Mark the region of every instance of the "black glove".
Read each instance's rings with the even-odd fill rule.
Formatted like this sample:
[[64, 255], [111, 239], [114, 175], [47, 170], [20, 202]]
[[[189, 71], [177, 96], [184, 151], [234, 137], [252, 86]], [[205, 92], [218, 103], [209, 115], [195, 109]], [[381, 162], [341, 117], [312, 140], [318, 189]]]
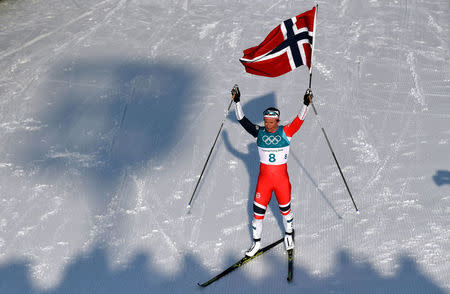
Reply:
[[234, 101], [236, 103], [240, 101], [240, 92], [237, 84], [236, 83], [231, 91], [232, 97], [232, 98]]
[[313, 94], [311, 90], [312, 89], [307, 89], [304, 96], [304, 105], [309, 106], [310, 102], [312, 102]]

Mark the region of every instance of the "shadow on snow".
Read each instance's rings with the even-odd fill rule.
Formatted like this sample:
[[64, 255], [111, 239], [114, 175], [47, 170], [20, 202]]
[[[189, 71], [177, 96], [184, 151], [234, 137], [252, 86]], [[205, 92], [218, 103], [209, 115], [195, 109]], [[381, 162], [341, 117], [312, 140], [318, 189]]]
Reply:
[[[75, 259], [66, 268], [61, 281], [53, 288], [44, 290], [36, 288], [31, 278], [27, 261], [19, 261], [0, 266], [0, 293], [17, 294], [68, 294], [91, 293], [100, 294], [131, 293], [135, 294], [146, 293], [245, 293], [256, 291], [252, 293], [312, 293], [405, 293], [412, 294], [417, 293], [440, 294], [446, 292], [424, 274], [412, 258], [402, 255], [398, 260], [397, 272], [391, 276], [381, 276], [370, 263], [352, 261], [355, 260], [348, 251], [342, 250], [335, 256], [334, 266], [328, 275], [318, 276], [312, 275], [300, 265], [296, 265], [294, 269], [294, 281], [290, 284], [286, 282], [286, 257], [280, 246], [271, 251], [249, 263], [204, 289], [197, 286], [196, 282], [203, 282], [217, 274], [219, 270], [210, 271], [202, 266], [193, 255], [184, 256], [180, 266], [172, 275], [167, 276], [152, 264], [152, 256], [147, 253], [140, 253], [134, 256], [127, 265], [117, 269], [110, 269], [106, 251], [102, 249], [95, 249], [88, 254]], [[256, 271], [260, 272], [263, 267], [264, 276], [254, 277]], [[227, 260], [237, 260], [236, 256], [228, 256]]]
[[434, 176], [432, 177], [437, 186], [447, 185], [445, 184], [450, 185], [450, 171], [444, 170], [438, 170]]
[[167, 156], [183, 129], [183, 113], [190, 113], [192, 91], [196, 76], [187, 67], [165, 63], [152, 63], [148, 61], [127, 61], [122, 58], [90, 58], [71, 61], [55, 65], [39, 88], [38, 94], [31, 100], [36, 114], [31, 123], [35, 131], [17, 132], [12, 135], [16, 143], [11, 148], [10, 153], [17, 164], [36, 171], [36, 176], [48, 181], [70, 179], [70, 183], [77, 180], [90, 197], [102, 208], [110, 201], [120, 176], [129, 167], [143, 165], [150, 160], [161, 162]]

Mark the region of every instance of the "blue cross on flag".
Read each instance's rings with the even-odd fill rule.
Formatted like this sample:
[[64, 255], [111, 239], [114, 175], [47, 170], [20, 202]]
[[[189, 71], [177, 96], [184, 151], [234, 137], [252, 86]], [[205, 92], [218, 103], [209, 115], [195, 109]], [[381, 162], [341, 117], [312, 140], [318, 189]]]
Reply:
[[270, 32], [263, 42], [257, 46], [244, 50], [244, 55], [240, 60], [247, 72], [252, 74], [270, 77], [277, 77], [293, 70], [302, 65], [307, 65], [310, 69], [311, 65], [312, 48], [315, 22], [316, 6], [314, 8], [299, 15], [283, 22]]

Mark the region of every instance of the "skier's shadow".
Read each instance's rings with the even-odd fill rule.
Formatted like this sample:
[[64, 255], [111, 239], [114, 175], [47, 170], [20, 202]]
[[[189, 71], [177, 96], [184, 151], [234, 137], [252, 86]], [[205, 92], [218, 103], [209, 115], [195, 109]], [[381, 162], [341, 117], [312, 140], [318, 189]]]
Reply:
[[[248, 209], [249, 225], [253, 219], [253, 198], [257, 183], [259, 172], [258, 163], [259, 165], [259, 155], [258, 155], [256, 142], [247, 145], [248, 152], [242, 152], [236, 149], [230, 142], [228, 134], [225, 130], [222, 134], [224, 143], [228, 151], [234, 156], [238, 158], [244, 162], [250, 179], [249, 191], [248, 192], [249, 198], [248, 205]], [[274, 197], [274, 194], [270, 201], [268, 207], [271, 211], [275, 218], [282, 232], [284, 232], [283, 220], [276, 201], [272, 201]], [[252, 230], [250, 225], [249, 228], [250, 236], [252, 236]]]

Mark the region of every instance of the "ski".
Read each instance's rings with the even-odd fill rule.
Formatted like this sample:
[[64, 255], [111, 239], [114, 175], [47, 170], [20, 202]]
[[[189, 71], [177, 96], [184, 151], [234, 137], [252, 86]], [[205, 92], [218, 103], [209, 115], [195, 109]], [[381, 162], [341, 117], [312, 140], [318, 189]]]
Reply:
[[293, 275], [293, 269], [294, 253], [294, 249], [290, 249], [289, 251], [288, 249], [288, 274], [287, 281], [290, 282], [292, 281]]
[[259, 250], [254, 256], [250, 257], [246, 256], [225, 270], [209, 280], [203, 283], [202, 284], [198, 283], [199, 286], [204, 287], [205, 287], [218, 280], [236, 269], [240, 267], [246, 263], [274, 247], [279, 244], [283, 242], [284, 238], [281, 238], [281, 239], [274, 242]]

